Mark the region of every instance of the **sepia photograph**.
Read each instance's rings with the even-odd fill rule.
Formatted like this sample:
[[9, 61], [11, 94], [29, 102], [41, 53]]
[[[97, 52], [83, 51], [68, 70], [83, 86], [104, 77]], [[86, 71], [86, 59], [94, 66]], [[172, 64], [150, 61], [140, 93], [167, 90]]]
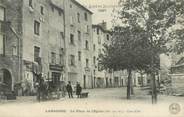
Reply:
[[0, 0], [0, 117], [184, 117], [184, 0]]

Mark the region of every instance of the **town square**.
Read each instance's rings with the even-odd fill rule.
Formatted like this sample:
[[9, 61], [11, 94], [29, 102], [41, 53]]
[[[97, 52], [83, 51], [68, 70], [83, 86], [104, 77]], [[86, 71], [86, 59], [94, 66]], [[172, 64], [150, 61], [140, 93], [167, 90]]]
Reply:
[[173, 116], [182, 117], [184, 114], [184, 37], [184, 0], [86, 0], [0, 0], [0, 100], [0, 113], [5, 117], [14, 117], [61, 116], [103, 116], [115, 117], [132, 116], [146, 116], [147, 114], [152, 117], [157, 116], [166, 117]]

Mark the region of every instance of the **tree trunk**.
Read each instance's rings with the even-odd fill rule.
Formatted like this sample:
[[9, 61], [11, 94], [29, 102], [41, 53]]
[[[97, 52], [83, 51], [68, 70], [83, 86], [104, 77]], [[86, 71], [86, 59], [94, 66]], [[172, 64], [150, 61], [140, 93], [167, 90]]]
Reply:
[[131, 79], [131, 95], [134, 95], [134, 86], [132, 76]]
[[159, 88], [160, 91], [160, 76], [158, 76], [158, 83], [157, 81], [158, 85], [157, 87]]
[[127, 99], [130, 99], [131, 97], [131, 70], [129, 68], [128, 73], [128, 78], [127, 91]]
[[150, 74], [152, 75], [152, 104], [156, 104], [157, 102], [157, 93], [156, 82], [155, 75], [154, 74]]

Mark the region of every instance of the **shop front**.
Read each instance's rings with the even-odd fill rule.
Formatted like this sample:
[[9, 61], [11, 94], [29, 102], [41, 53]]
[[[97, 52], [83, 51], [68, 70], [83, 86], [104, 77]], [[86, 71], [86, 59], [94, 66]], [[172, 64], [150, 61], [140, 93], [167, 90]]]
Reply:
[[49, 65], [50, 73], [52, 75], [48, 76], [51, 78], [48, 78], [48, 82], [50, 90], [56, 90], [60, 88], [62, 83], [62, 81], [63, 77], [62, 79], [63, 73], [63, 66], [59, 65], [50, 65], [52, 64]]

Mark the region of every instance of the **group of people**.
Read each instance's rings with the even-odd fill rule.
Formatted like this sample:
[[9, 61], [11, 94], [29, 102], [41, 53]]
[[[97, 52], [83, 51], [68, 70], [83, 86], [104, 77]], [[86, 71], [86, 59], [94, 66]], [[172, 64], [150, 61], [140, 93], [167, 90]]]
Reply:
[[[39, 80], [35, 85], [35, 86], [37, 89], [37, 98], [39, 101], [42, 100], [46, 100], [48, 96], [49, 90], [50, 90], [52, 89], [50, 85], [47, 84], [44, 80], [45, 79], [40, 78]], [[73, 98], [73, 90], [70, 80], [67, 85], [62, 88], [60, 86], [59, 90], [64, 92], [63, 96], [65, 96], [65, 91], [69, 92], [68, 93], [69, 98]], [[77, 81], [76, 88], [76, 92], [77, 98], [81, 98], [81, 96], [82, 88], [78, 82]], [[57, 87], [56, 89], [58, 89]]]
[[[66, 89], [68, 93], [69, 98], [73, 98], [73, 89], [70, 81], [69, 81], [66, 87]], [[80, 98], [81, 96], [82, 88], [78, 82], [77, 81], [76, 88], [76, 92], [77, 98]]]

